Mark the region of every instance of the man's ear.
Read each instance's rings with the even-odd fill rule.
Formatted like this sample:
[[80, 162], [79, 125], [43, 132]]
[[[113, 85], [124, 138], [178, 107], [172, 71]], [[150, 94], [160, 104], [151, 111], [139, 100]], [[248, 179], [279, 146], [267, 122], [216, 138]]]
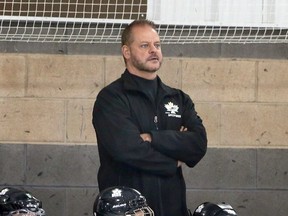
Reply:
[[130, 57], [130, 50], [128, 46], [127, 45], [123, 45], [122, 48], [122, 55], [123, 55], [125, 59], [129, 59]]

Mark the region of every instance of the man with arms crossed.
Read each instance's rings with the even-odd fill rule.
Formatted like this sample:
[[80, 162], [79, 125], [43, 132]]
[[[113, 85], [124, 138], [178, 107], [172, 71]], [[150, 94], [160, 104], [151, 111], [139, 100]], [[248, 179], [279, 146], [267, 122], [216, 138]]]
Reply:
[[164, 84], [156, 73], [162, 63], [162, 55], [159, 35], [153, 22], [146, 20], [136, 20], [125, 28], [122, 35], [122, 54], [126, 65], [126, 69], [120, 78], [103, 88], [98, 95], [93, 110], [93, 124], [96, 132], [100, 161], [100, 167], [98, 173], [98, 182], [100, 191], [112, 186], [125, 186], [135, 188], [145, 196], [148, 204], [154, 211], [156, 216], [187, 216], [188, 212], [186, 204], [186, 188], [181, 166], [185, 164], [190, 167], [194, 167], [205, 155], [207, 147], [207, 141], [206, 132], [201, 120], [194, 109], [194, 105], [189, 96], [180, 90], [172, 88]]

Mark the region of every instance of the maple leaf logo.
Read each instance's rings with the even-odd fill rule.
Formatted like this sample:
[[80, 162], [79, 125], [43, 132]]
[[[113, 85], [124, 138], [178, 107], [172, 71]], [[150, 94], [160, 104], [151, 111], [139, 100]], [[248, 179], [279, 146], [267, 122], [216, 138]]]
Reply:
[[120, 197], [122, 194], [122, 190], [117, 189], [113, 189], [115, 190], [112, 190], [112, 197]]
[[164, 105], [167, 110], [168, 111], [172, 114], [176, 114], [178, 112], [179, 106], [177, 105], [175, 105], [171, 102], [167, 102], [169, 103]]

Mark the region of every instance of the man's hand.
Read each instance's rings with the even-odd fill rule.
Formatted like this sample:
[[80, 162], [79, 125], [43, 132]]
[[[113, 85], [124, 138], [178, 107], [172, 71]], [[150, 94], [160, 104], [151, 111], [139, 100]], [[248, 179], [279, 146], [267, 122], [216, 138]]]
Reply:
[[[151, 144], [152, 139], [151, 135], [148, 133], [142, 133], [144, 134], [140, 134], [140, 135], [144, 142], [145, 141], [150, 142]], [[181, 126], [180, 131], [183, 132], [187, 131], [187, 128], [183, 126]], [[182, 166], [183, 162], [179, 161], [178, 160], [177, 167], [178, 167]]]
[[148, 133], [142, 133], [144, 134], [140, 134], [140, 135], [143, 140], [143, 141], [147, 141], [151, 143], [152, 139], [151, 135]]
[[[183, 132], [187, 131], [187, 128], [183, 126], [181, 126], [180, 131]], [[177, 166], [178, 167], [182, 166], [183, 162], [182, 161], [178, 161]]]
[[187, 128], [183, 126], [181, 126], [180, 131], [182, 132], [187, 131]]
[[182, 166], [183, 162], [179, 161], [178, 160], [177, 167], [178, 167]]

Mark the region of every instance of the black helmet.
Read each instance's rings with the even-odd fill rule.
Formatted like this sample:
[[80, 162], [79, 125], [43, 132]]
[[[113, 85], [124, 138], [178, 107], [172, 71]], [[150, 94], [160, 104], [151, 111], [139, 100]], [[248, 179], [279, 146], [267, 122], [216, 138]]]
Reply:
[[5, 187], [7, 188], [3, 188], [0, 192], [0, 216], [7, 216], [15, 214], [20, 215], [45, 216], [45, 212], [42, 208], [42, 202], [34, 197], [29, 192], [21, 190], [15, 188]]
[[154, 216], [153, 210], [147, 205], [146, 200], [144, 196], [142, 196], [140, 192], [134, 189], [128, 187], [120, 186], [111, 187], [106, 189], [99, 193], [95, 200], [93, 210], [94, 216], [128, 216], [141, 215]]
[[193, 216], [237, 216], [236, 212], [235, 211], [232, 207], [231, 205], [224, 203], [215, 204], [210, 202], [206, 202], [204, 203], [203, 203], [196, 208], [193, 214]]

